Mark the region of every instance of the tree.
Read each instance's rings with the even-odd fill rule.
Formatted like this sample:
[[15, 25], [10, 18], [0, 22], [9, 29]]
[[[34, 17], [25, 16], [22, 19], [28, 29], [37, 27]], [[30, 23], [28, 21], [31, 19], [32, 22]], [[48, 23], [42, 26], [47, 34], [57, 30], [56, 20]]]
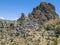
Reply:
[[57, 25], [56, 28], [56, 36], [59, 37], [60, 31], [60, 25]]
[[14, 29], [14, 24], [12, 22], [10, 25], [11, 30], [12, 29]]
[[21, 25], [25, 24], [23, 22], [25, 19], [25, 14], [23, 13], [21, 13], [21, 17], [16, 21]]
[[17, 20], [17, 21], [21, 21], [25, 20], [25, 14], [23, 13], [21, 13], [21, 17], [18, 19]]
[[3, 28], [4, 27], [3, 22], [0, 21], [0, 28]]
[[33, 19], [33, 15], [29, 13], [28, 16], [31, 21]]
[[21, 19], [24, 20], [25, 18], [25, 14], [23, 13], [21, 13]]

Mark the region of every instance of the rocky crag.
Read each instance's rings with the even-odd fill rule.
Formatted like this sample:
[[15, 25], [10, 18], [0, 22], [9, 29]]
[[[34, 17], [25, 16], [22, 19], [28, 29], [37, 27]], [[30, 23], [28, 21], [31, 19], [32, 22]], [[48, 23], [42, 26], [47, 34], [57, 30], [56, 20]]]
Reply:
[[50, 3], [45, 2], [41, 2], [39, 5], [34, 8], [33, 8], [32, 12], [28, 14], [28, 17], [26, 17], [24, 13], [22, 13], [20, 18], [15, 21], [4, 20], [0, 20], [0, 45], [45, 45], [49, 44], [52, 45], [56, 44], [56, 39], [59, 40], [57, 42], [60, 43], [59, 41], [60, 39], [59, 35], [60, 37], [60, 19], [58, 15], [55, 11], [55, 9], [54, 5], [53, 5]]

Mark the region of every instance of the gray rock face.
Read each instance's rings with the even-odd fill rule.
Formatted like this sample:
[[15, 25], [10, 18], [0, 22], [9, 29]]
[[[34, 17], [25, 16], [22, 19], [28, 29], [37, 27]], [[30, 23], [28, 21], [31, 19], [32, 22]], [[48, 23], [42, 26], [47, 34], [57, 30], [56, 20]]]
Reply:
[[57, 12], [56, 14], [54, 5], [50, 4], [52, 3], [41, 2], [40, 5], [39, 5], [35, 8], [33, 10], [31, 14], [29, 14], [29, 18], [34, 21], [41, 23], [43, 23], [49, 20], [59, 18]]

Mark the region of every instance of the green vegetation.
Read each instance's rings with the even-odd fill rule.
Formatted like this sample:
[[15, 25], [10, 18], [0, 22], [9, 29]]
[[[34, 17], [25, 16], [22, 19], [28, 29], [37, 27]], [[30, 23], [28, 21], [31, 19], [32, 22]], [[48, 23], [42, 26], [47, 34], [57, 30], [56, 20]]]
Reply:
[[0, 21], [0, 45], [48, 45], [46, 44], [50, 45], [48, 44], [55, 45], [60, 44], [60, 39], [59, 41], [60, 37], [59, 38], [60, 34], [60, 19], [56, 13], [55, 11], [55, 7], [51, 4], [50, 3], [42, 2], [42, 3], [35, 8], [34, 8], [32, 12], [28, 14], [28, 18], [27, 16], [26, 18], [24, 13], [21, 13], [21, 17], [15, 21], [10, 21], [4, 20]]
[[17, 34], [16, 32], [16, 36], [19, 36], [20, 35], [19, 31]]
[[12, 22], [10, 25], [10, 29], [14, 29], [14, 24]]

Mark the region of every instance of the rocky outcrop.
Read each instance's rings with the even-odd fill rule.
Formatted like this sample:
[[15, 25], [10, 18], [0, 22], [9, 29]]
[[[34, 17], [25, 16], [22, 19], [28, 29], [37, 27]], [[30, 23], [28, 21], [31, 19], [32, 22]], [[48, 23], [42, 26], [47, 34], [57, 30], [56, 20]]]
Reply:
[[33, 9], [32, 13], [29, 14], [29, 18], [32, 20], [37, 22], [38, 20], [39, 23], [43, 23], [49, 20], [59, 18], [57, 12], [56, 14], [54, 5], [50, 4], [52, 3], [41, 2], [40, 5], [39, 5], [35, 8]]
[[47, 44], [49, 38], [50, 42], [54, 40], [56, 38], [52, 39], [53, 36], [56, 37], [55, 33], [56, 35], [58, 31], [58, 34], [60, 34], [60, 20], [57, 13], [56, 14], [55, 9], [54, 5], [53, 5], [50, 3], [45, 2], [41, 2], [36, 8], [34, 8], [32, 12], [28, 14], [28, 18], [27, 16], [26, 18], [24, 13], [22, 13], [20, 18], [15, 21], [5, 20], [0, 20], [0, 43], [1, 41], [0, 45], [4, 45], [2, 44], [7, 45], [20, 45], [18, 44], [25, 45], [43, 45], [41, 44], [46, 45], [44, 44], [48, 45]]

